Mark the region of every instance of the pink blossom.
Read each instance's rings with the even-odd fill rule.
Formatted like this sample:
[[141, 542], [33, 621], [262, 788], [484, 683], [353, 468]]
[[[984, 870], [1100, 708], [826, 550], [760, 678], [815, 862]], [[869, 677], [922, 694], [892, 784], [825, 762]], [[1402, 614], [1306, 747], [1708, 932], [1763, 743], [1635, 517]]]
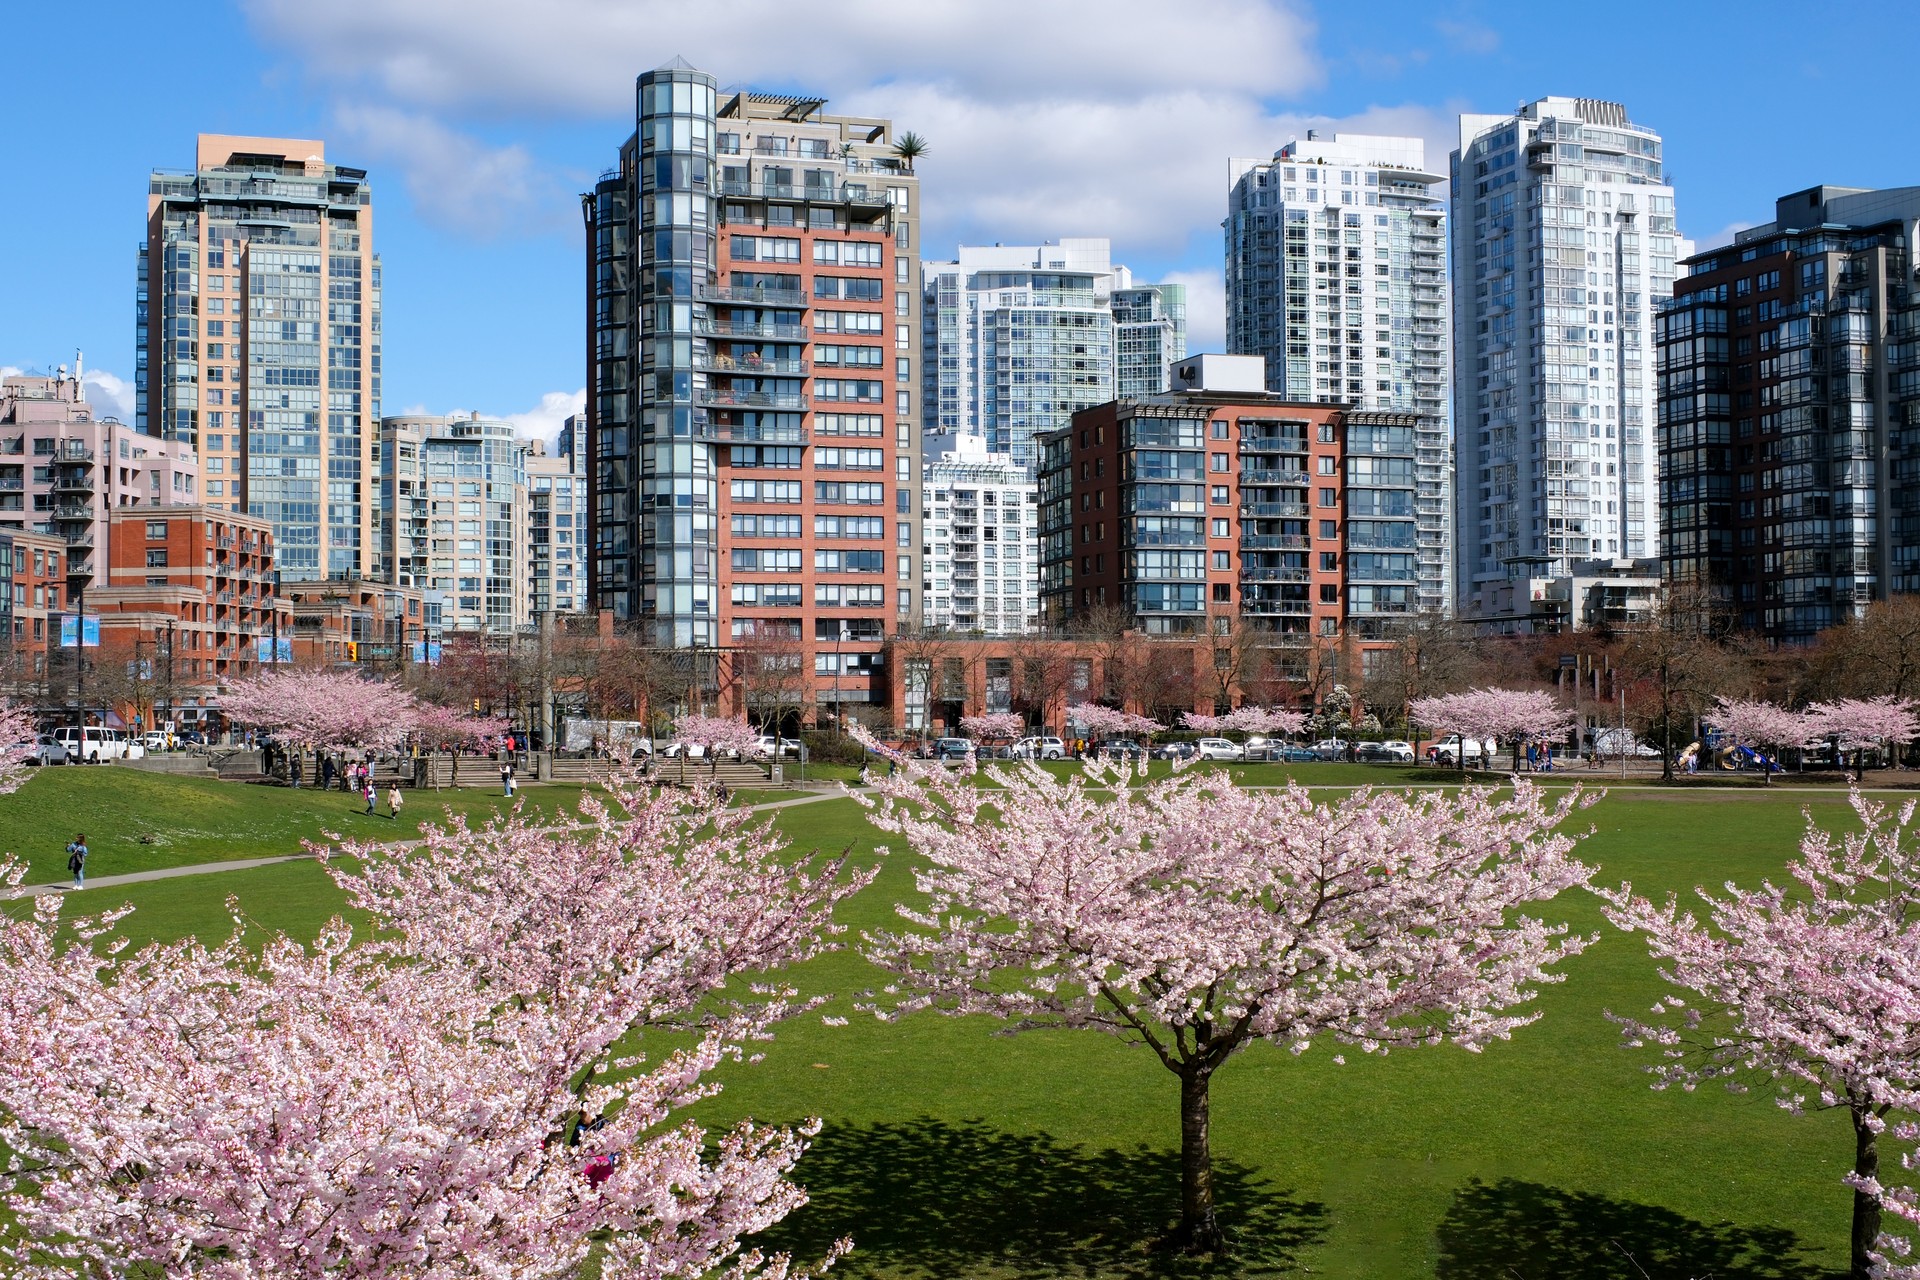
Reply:
[[1024, 733], [1026, 725], [1024, 717], [1015, 712], [998, 712], [963, 716], [961, 720], [962, 729], [971, 738], [984, 741], [1018, 738]]
[[319, 670], [270, 671], [235, 683], [221, 699], [221, 711], [233, 721], [274, 732], [295, 747], [320, 750], [352, 748], [390, 749], [398, 745], [415, 721], [417, 703], [409, 692], [386, 680], [366, 679], [354, 673]]
[[874, 796], [860, 796], [874, 825], [907, 841], [924, 904], [899, 908], [906, 927], [865, 935], [865, 954], [907, 991], [865, 1006], [884, 1017], [920, 1009], [1004, 1018], [1015, 1028], [1092, 1028], [1144, 1045], [1181, 1081], [1186, 1193], [1181, 1239], [1192, 1248], [1217, 1243], [1205, 1149], [1211, 1074], [1256, 1037], [1300, 1050], [1323, 1038], [1373, 1052], [1450, 1040], [1475, 1050], [1540, 1016], [1525, 1009], [1537, 984], [1558, 980], [1549, 969], [1587, 941], [1520, 912], [1590, 878], [1558, 828], [1587, 798], [1571, 793], [1552, 803], [1525, 782], [1508, 792], [1362, 791], [1321, 802], [1304, 789], [1246, 791], [1218, 772], [1141, 783], [1123, 770], [1096, 766], [1070, 779], [989, 765], [993, 790], [923, 763], [903, 761], [894, 777], [872, 779]]
[[[1515, 743], [1533, 739], [1560, 739], [1574, 727], [1571, 715], [1548, 692], [1489, 688], [1417, 699], [1409, 703], [1408, 714], [1412, 721], [1439, 734], [1450, 733], [1477, 740], [1500, 740]], [[1464, 768], [1467, 752], [1460, 752], [1460, 762]]]
[[710, 757], [726, 754], [751, 754], [760, 739], [758, 733], [743, 720], [708, 715], [700, 713], [687, 713], [673, 720], [676, 741], [686, 746], [699, 746]]
[[[155, 945], [133, 952], [112, 940], [120, 914], [63, 920], [58, 898], [0, 915], [0, 1154], [11, 1191], [0, 1269], [27, 1278], [144, 1274], [236, 1280], [570, 1275], [593, 1249], [605, 1277], [787, 1276], [788, 1260], [740, 1253], [740, 1242], [806, 1201], [787, 1176], [814, 1130], [741, 1125], [716, 1135], [686, 1121], [683, 1109], [714, 1092], [713, 1068], [752, 1056], [779, 1016], [810, 1005], [748, 984], [832, 945], [831, 910], [870, 878], [839, 861], [791, 860], [771, 824], [682, 793], [643, 794], [621, 787], [582, 802], [583, 829], [543, 830], [530, 816], [430, 830], [418, 849], [347, 844], [325, 866], [369, 924], [364, 934], [336, 918], [310, 946], [283, 936]], [[11, 862], [0, 873], [16, 893], [23, 867]]]
[[424, 747], [431, 749], [445, 744], [456, 748], [485, 745], [510, 736], [511, 724], [504, 718], [472, 714], [462, 709], [427, 703], [417, 705], [407, 734]]
[[1806, 713], [1810, 739], [1838, 738], [1841, 751], [1852, 751], [1876, 747], [1888, 742], [1904, 745], [1920, 734], [1920, 718], [1916, 718], [1914, 701], [1890, 696], [1863, 700], [1847, 699], [1810, 705]]
[[1096, 738], [1119, 734], [1151, 735], [1163, 730], [1164, 726], [1150, 718], [1097, 704], [1083, 702], [1070, 705], [1067, 709], [1068, 722], [1078, 724], [1087, 735]]
[[0, 794], [10, 793], [18, 789], [32, 774], [28, 760], [32, 754], [37, 737], [35, 718], [31, 709], [0, 700]]
[[1920, 858], [1910, 832], [1915, 806], [1910, 801], [1893, 814], [1855, 792], [1851, 800], [1862, 827], [1838, 840], [1808, 819], [1788, 886], [1765, 882], [1751, 891], [1729, 883], [1719, 895], [1696, 886], [1706, 917], [1696, 918], [1671, 894], [1662, 905], [1632, 895], [1630, 884], [1601, 892], [1614, 925], [1644, 934], [1663, 978], [1680, 992], [1655, 1004], [1650, 1018], [1609, 1015], [1620, 1025], [1626, 1045], [1655, 1052], [1654, 1089], [1716, 1081], [1742, 1092], [1750, 1078], [1773, 1082], [1779, 1106], [1798, 1114], [1812, 1098], [1820, 1108], [1847, 1108], [1855, 1132], [1854, 1275], [1865, 1275], [1882, 1208], [1920, 1222], [1920, 1202], [1911, 1190], [1880, 1185], [1877, 1136], [1897, 1111], [1896, 1133], [1906, 1142], [1920, 1135], [1912, 1121], [1920, 1091], [1920, 922], [1913, 909], [1920, 892]]
[[1252, 734], [1297, 734], [1304, 728], [1307, 718], [1303, 713], [1288, 709], [1247, 705], [1235, 709], [1222, 718], [1226, 730]]

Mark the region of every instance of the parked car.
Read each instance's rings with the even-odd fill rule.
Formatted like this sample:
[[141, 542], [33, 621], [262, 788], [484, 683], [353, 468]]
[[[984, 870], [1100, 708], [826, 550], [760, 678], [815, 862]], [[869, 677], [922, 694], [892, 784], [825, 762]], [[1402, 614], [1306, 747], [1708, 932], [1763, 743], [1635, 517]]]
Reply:
[[1377, 742], [1364, 742], [1357, 745], [1355, 758], [1364, 762], [1397, 763], [1414, 763], [1415, 753], [1410, 743], [1399, 740], [1388, 740]]
[[1277, 746], [1277, 755], [1271, 757], [1283, 762], [1292, 763], [1314, 762], [1320, 759], [1311, 749], [1291, 744]]
[[65, 747], [48, 734], [42, 733], [31, 739], [26, 739], [12, 745], [7, 752], [8, 756], [18, 755], [24, 757], [27, 762], [38, 765], [65, 764], [72, 762]]
[[[667, 758], [677, 758], [683, 755], [690, 760], [707, 759], [707, 750], [703, 744], [687, 744], [678, 741], [667, 744], [660, 753]], [[740, 754], [737, 750], [728, 749], [719, 753], [722, 758], [738, 759]]]
[[1343, 760], [1347, 758], [1349, 742], [1339, 739], [1325, 739], [1313, 743], [1311, 749], [1317, 760]]
[[72, 756], [86, 763], [102, 763], [113, 759], [140, 758], [145, 752], [141, 744], [132, 740], [121, 730], [92, 726], [86, 728], [83, 742], [80, 729], [71, 726], [54, 729], [52, 736]]
[[1099, 742], [1096, 749], [1097, 755], [1138, 759], [1144, 757], [1146, 751], [1138, 741], [1124, 739], [1110, 739]]
[[1166, 743], [1154, 748], [1151, 754], [1155, 758], [1166, 760], [1186, 760], [1194, 758], [1196, 751], [1195, 742], [1183, 740]]
[[[169, 740], [170, 736], [166, 730], [150, 730], [140, 736], [139, 743], [146, 752], [165, 751], [170, 749]], [[176, 744], [179, 740], [175, 735], [172, 740]]]
[[753, 751], [756, 756], [798, 756], [800, 752], [800, 744], [797, 740], [763, 734], [757, 738]]
[[1011, 755], [1016, 758], [1057, 760], [1066, 758], [1066, 747], [1064, 741], [1058, 737], [1044, 736], [1029, 736], [1020, 739], [1014, 743], [1011, 749]]
[[931, 758], [941, 761], [964, 760], [975, 752], [975, 745], [970, 739], [955, 737], [943, 737], [934, 741], [930, 749]]
[[1615, 758], [1623, 754], [1639, 758], [1658, 758], [1662, 753], [1656, 748], [1640, 741], [1629, 731], [1617, 728], [1599, 730], [1593, 735], [1592, 746], [1600, 755]]
[[1194, 744], [1196, 756], [1201, 759], [1232, 761], [1241, 761], [1245, 754], [1242, 747], [1228, 739], [1213, 737], [1200, 739]]

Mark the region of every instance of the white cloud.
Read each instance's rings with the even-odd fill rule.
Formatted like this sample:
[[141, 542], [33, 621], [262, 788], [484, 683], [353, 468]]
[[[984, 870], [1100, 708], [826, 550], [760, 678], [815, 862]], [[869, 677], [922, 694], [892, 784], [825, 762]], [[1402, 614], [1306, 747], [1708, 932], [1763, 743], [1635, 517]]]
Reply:
[[1188, 353], [1197, 354], [1225, 351], [1225, 307], [1224, 278], [1219, 270], [1209, 271], [1177, 271], [1168, 273], [1164, 282], [1185, 285], [1187, 297]]
[[554, 391], [544, 393], [536, 407], [523, 412], [506, 415], [506, 420], [514, 425], [516, 438], [538, 438], [552, 446], [568, 416], [584, 413], [586, 394], [584, 388], [574, 392]]
[[104, 370], [90, 369], [83, 372], [82, 381], [87, 399], [97, 417], [113, 417], [127, 423], [133, 423], [135, 414], [135, 389], [132, 383]]
[[1322, 74], [1312, 50], [1315, 26], [1290, 0], [1186, 0], [1174, 22], [1158, 0], [924, 0], [907, 6], [884, 0], [848, 0], [809, 14], [782, 0], [735, 0], [721, 9], [671, 0], [438, 0], [329, 0], [242, 0], [257, 28], [323, 74], [372, 84], [394, 100], [435, 108], [468, 107], [595, 115], [616, 110], [631, 116], [633, 76], [679, 55], [721, 77], [772, 90], [834, 92], [875, 82], [875, 67], [896, 83], [939, 83], [982, 98], [1031, 98], [1041, 93], [1086, 100], [1130, 101], [1171, 68], [1187, 69], [1223, 91], [1267, 95], [1316, 86]]
[[343, 104], [334, 113], [343, 146], [370, 164], [386, 163], [388, 172], [397, 173], [424, 218], [484, 239], [532, 221], [547, 221], [567, 211], [573, 199], [566, 186], [542, 169], [523, 145], [490, 146], [470, 134], [455, 130], [428, 116], [391, 107]]

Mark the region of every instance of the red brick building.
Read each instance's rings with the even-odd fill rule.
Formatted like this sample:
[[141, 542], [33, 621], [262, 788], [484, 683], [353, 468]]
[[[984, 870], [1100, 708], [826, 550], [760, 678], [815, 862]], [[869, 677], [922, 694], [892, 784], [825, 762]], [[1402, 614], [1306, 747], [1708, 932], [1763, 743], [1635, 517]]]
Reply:
[[0, 613], [6, 645], [4, 673], [5, 686], [17, 697], [39, 701], [48, 682], [49, 647], [58, 644], [58, 616], [64, 604], [66, 539], [22, 530], [0, 532], [0, 582], [5, 584], [6, 599]]

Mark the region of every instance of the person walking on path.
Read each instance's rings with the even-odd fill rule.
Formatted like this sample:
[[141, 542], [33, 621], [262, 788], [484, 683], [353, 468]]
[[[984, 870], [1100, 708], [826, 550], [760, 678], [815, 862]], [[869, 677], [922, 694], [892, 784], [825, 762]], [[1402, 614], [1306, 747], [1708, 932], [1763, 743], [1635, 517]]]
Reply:
[[75, 839], [66, 847], [69, 855], [68, 866], [73, 876], [73, 889], [78, 890], [85, 888], [85, 867], [89, 853], [83, 833], [77, 833]]
[[501, 774], [504, 796], [510, 799], [514, 794], [514, 770], [511, 761], [502, 763]]
[[399, 818], [403, 805], [403, 796], [397, 780], [390, 788], [387, 796], [390, 809], [390, 817], [395, 820]]
[[362, 793], [366, 804], [365, 814], [370, 815], [376, 814], [377, 798], [377, 791], [370, 779], [363, 783]]

